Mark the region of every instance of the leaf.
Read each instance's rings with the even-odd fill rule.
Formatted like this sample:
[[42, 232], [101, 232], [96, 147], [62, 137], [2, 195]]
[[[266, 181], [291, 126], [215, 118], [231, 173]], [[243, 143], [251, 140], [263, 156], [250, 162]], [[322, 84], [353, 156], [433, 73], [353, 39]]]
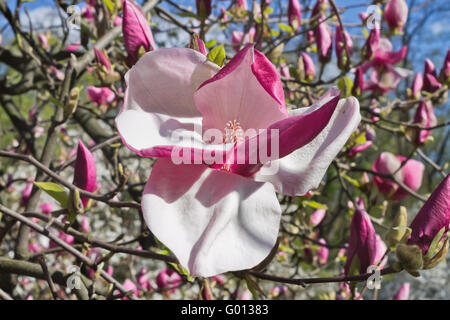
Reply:
[[209, 49], [213, 47], [217, 42], [217, 40], [211, 40], [209, 41], [208, 41], [205, 43], [205, 47]]
[[192, 283], [194, 280], [194, 279], [184, 267], [177, 263], [173, 263], [169, 262], [169, 266], [170, 264], [176, 271], [182, 275], [184, 275], [187, 281]]
[[188, 17], [197, 18], [197, 15], [195, 13], [189, 12], [177, 12], [176, 14], [181, 17]]
[[352, 81], [348, 76], [344, 76], [344, 77], [339, 78], [337, 82], [337, 85], [339, 89], [344, 96], [345, 97], [347, 97], [351, 95], [351, 91], [353, 86], [353, 82]]
[[213, 62], [219, 66], [223, 66], [225, 59], [225, 49], [223, 45], [220, 45], [215, 47], [208, 53], [207, 57]]
[[114, 2], [113, 4], [112, 0], [104, 0], [104, 2], [109, 12], [112, 13], [114, 12]]
[[439, 231], [435, 236], [432, 241], [429, 248], [427, 253], [424, 258], [426, 260], [430, 259], [441, 249], [442, 243], [440, 243], [442, 238], [445, 231], [445, 227], [444, 227], [439, 230]]
[[326, 209], [327, 211], [328, 207], [326, 205], [319, 203], [315, 201], [309, 200], [303, 200], [302, 203], [303, 206], [308, 206], [315, 209]]
[[67, 209], [68, 207], [69, 202], [69, 198], [64, 188], [57, 184], [52, 182], [34, 182], [35, 185], [60, 203], [62, 207]]
[[55, 106], [60, 107], [64, 109], [65, 108], [64, 104], [57, 99], [51, 96], [48, 97], [48, 98], [50, 102], [54, 104]]
[[281, 30], [289, 33], [292, 33], [293, 31], [292, 27], [286, 24], [280, 23], [279, 22], [278, 26]]
[[358, 188], [360, 187], [360, 183], [355, 179], [352, 178], [345, 174], [343, 174], [342, 177], [346, 180], [353, 185]]

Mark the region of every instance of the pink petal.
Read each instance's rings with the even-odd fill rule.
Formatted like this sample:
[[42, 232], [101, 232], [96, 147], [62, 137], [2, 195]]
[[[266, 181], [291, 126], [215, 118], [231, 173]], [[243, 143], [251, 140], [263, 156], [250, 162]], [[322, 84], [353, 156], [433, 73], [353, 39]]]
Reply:
[[[74, 167], [74, 179], [73, 183], [78, 187], [86, 191], [91, 192], [95, 191], [97, 186], [96, 175], [96, 167], [95, 160], [92, 154], [84, 145], [80, 139], [78, 145], [77, 155]], [[87, 204], [89, 199], [86, 196], [81, 198], [84, 208]]]
[[210, 169], [204, 165], [174, 165], [170, 159], [159, 159], [154, 166], [144, 191], [142, 201], [142, 209], [145, 220], [150, 229], [176, 256], [182, 265], [188, 269], [191, 275], [207, 277], [226, 272], [251, 268], [258, 264], [270, 253], [277, 239], [281, 210], [272, 185], [253, 181], [227, 172]]
[[[263, 166], [254, 176], [255, 181], [264, 181], [271, 182], [275, 187], [278, 192], [288, 195], [302, 195], [318, 186], [329, 165], [344, 145], [350, 136], [359, 124], [361, 117], [359, 111], [359, 102], [353, 97], [340, 100], [331, 118], [326, 126], [312, 141], [301, 148], [281, 159], [273, 161], [268, 165]], [[296, 116], [305, 113], [310, 113], [319, 108], [327, 102], [326, 98], [322, 97], [316, 104], [308, 108], [303, 108], [291, 111], [291, 115]], [[326, 96], [329, 99], [337, 94], [336, 89], [330, 89]], [[274, 174], [273, 166], [278, 169]]]
[[393, 298], [393, 300], [407, 300], [409, 299], [410, 287], [410, 283], [404, 283], [397, 292]]
[[[201, 114], [194, 105], [193, 94], [200, 84], [211, 77], [219, 70], [218, 66], [208, 61], [206, 57], [200, 53], [186, 48], [174, 48], [172, 49], [161, 49], [145, 54], [133, 68], [125, 76], [127, 87], [124, 100], [124, 104], [116, 120], [116, 124], [123, 141], [128, 148], [142, 156], [152, 157], [171, 156], [174, 145], [181, 145], [181, 142], [173, 137], [174, 132], [180, 136], [192, 138], [199, 147], [204, 146], [201, 129]], [[196, 126], [200, 129], [195, 132]]]
[[243, 131], [265, 129], [271, 124], [287, 117], [284, 99], [284, 93], [279, 75], [272, 63], [261, 53], [253, 48], [253, 45], [248, 45], [235, 55], [231, 61], [212, 78], [204, 82], [194, 94], [194, 101], [203, 118], [203, 130], [214, 129], [224, 130], [228, 122], [236, 120], [241, 126]]

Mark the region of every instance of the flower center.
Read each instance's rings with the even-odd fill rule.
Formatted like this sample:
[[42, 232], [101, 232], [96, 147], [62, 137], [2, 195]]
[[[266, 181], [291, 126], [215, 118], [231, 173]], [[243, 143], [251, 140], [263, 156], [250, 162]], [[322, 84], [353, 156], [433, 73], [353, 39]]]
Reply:
[[237, 120], [227, 121], [224, 131], [225, 131], [225, 135], [223, 139], [223, 143], [236, 143], [240, 142], [244, 140], [244, 132], [240, 124]]

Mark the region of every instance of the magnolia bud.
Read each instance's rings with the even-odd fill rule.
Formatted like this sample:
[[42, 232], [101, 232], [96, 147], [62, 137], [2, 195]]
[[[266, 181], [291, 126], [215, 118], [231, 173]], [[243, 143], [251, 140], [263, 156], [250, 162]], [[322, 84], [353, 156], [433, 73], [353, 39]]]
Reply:
[[75, 87], [71, 89], [64, 111], [64, 116], [66, 119], [72, 114], [76, 111], [77, 106], [79, 97], [80, 90], [79, 87]]
[[399, 243], [396, 248], [396, 254], [399, 261], [401, 265], [406, 271], [414, 273], [418, 270], [423, 268], [423, 263], [422, 250], [416, 245], [408, 245]]
[[407, 221], [407, 211], [405, 207], [403, 206], [402, 205], [396, 215], [391, 227], [389, 230], [386, 235], [386, 239], [387, 243], [391, 246], [394, 246], [401, 241], [406, 231]]

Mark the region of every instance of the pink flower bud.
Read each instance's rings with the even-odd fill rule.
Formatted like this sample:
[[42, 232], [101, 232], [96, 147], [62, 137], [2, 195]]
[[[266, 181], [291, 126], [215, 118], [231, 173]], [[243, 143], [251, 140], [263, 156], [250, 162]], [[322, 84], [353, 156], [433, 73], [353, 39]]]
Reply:
[[355, 270], [350, 270], [354, 259], [359, 259], [359, 273], [362, 274], [367, 272], [367, 268], [372, 265], [376, 265], [381, 259], [386, 249], [385, 245], [377, 235], [374, 228], [369, 215], [364, 209], [357, 209], [353, 216], [350, 228], [350, 237], [346, 263], [344, 269], [345, 274], [347, 275], [352, 271], [357, 271]]
[[95, 11], [95, 7], [90, 5], [91, 4], [87, 4], [82, 8], [81, 12], [81, 16], [89, 21], [89, 22], [94, 23], [95, 21], [96, 12]]
[[253, 298], [253, 296], [251, 292], [247, 289], [245, 290], [244, 290], [242, 294], [239, 296], [238, 300], [252, 300]]
[[364, 128], [366, 129], [366, 133], [365, 137], [367, 141], [374, 141], [376, 136], [376, 133], [374, 129], [369, 125], [368, 125]]
[[413, 98], [417, 99], [420, 97], [420, 93], [422, 89], [423, 85], [423, 78], [421, 72], [417, 73], [413, 81], [411, 89], [411, 94]]
[[39, 243], [35, 241], [30, 241], [32, 242], [28, 243], [28, 248], [31, 253], [39, 253], [42, 249], [42, 248], [39, 244]]
[[288, 20], [290, 25], [295, 31], [298, 30], [301, 24], [301, 7], [298, 1], [299, 0], [291, 0], [289, 1], [288, 10]]
[[97, 63], [103, 66], [109, 71], [111, 70], [111, 64], [105, 52], [94, 47], [94, 50], [96, 58]]
[[[393, 174], [395, 178], [412, 190], [415, 191], [420, 187], [422, 181], [424, 166], [421, 162], [410, 158], [399, 171], [401, 164], [406, 158], [399, 155], [396, 156], [388, 152], [382, 152], [375, 161], [372, 166], [373, 171], [384, 174]], [[393, 200], [401, 200], [408, 196], [409, 194], [392, 180], [382, 177], [374, 175], [373, 180], [380, 192], [386, 195]]]
[[358, 145], [357, 145], [351, 148], [348, 154], [349, 158], [352, 158], [359, 153], [360, 153], [366, 150], [371, 146], [373, 142], [371, 141], [367, 141], [362, 144]]
[[52, 212], [53, 208], [52, 203], [48, 202], [43, 202], [45, 203], [42, 203], [40, 207], [41, 207], [41, 211], [46, 214], [48, 214]]
[[321, 245], [319, 245], [319, 249], [317, 252], [317, 260], [319, 263], [319, 264], [323, 265], [327, 263], [329, 254], [329, 250], [326, 246], [325, 247], [326, 243], [325, 239], [321, 238], [320, 240], [319, 238], [319, 243], [323, 244]]
[[410, 283], [404, 283], [397, 292], [393, 298], [393, 300], [407, 300], [409, 299], [410, 287]]
[[165, 268], [157, 275], [156, 279], [156, 283], [159, 289], [164, 290], [171, 289], [167, 292], [172, 293], [183, 281], [182, 277], [176, 272], [173, 270], [168, 268]]
[[373, 57], [378, 46], [380, 38], [380, 29], [378, 28], [373, 28], [370, 33], [362, 49], [362, 55], [364, 59], [369, 60]]
[[113, 25], [116, 26], [122, 25], [123, 21], [123, 18], [121, 16], [117, 16], [114, 18]]
[[24, 189], [22, 190], [21, 199], [21, 206], [26, 206], [30, 197], [33, 187], [33, 183], [31, 182], [27, 182], [25, 185]]
[[139, 58], [139, 53], [141, 46], [147, 51], [158, 49], [157, 48], [153, 38], [152, 32], [144, 15], [139, 7], [131, 1], [125, 0], [123, 3], [123, 20], [122, 29], [124, 40], [126, 50], [128, 54], [129, 64], [134, 65]]
[[278, 285], [270, 290], [270, 294], [275, 298], [279, 297], [283, 295], [287, 292], [288, 288], [284, 285]]
[[423, 90], [432, 93], [436, 91], [442, 87], [442, 84], [438, 82], [436, 74], [436, 72], [434, 64], [427, 58], [425, 61], [424, 73], [423, 86]]
[[303, 52], [302, 52], [301, 56], [302, 56], [305, 72], [305, 76], [308, 81], [312, 81], [315, 77], [315, 67], [314, 63], [312, 59], [307, 53]]
[[137, 277], [137, 281], [140, 287], [147, 291], [153, 290], [153, 287], [148, 277], [148, 273], [146, 268], [142, 267], [140, 270]]
[[345, 46], [347, 46], [347, 48], [349, 56], [351, 56], [353, 51], [353, 43], [351, 38], [347, 31], [342, 32], [340, 25], [336, 25], [335, 42], [335, 49], [339, 67], [342, 69], [348, 64], [348, 61], [349, 57], [346, 57], [345, 52]]
[[204, 42], [203, 41], [203, 40], [198, 37], [197, 36], [197, 41], [199, 49], [199, 52], [206, 56], [207, 56], [208, 53]]
[[88, 86], [86, 90], [87, 95], [91, 101], [98, 105], [98, 106], [106, 104], [110, 104], [114, 101], [116, 97], [114, 92], [112, 90], [107, 87], [103, 87], [99, 88], [94, 86]]
[[221, 275], [217, 275], [215, 276], [214, 276], [210, 278], [212, 284], [213, 283], [217, 283], [219, 285], [223, 285], [225, 282], [225, 277]]
[[207, 18], [211, 13], [211, 0], [196, 0], [196, 3], [197, 15], [203, 19]]
[[326, 209], [316, 209], [310, 217], [310, 225], [314, 227], [315, 226], [319, 225], [324, 218], [326, 214]]
[[[327, 23], [323, 21], [316, 27], [315, 32], [316, 43], [318, 51], [318, 58], [321, 63], [326, 63], [331, 60], [332, 48], [332, 33], [330, 28]], [[322, 17], [320, 19], [324, 21], [325, 17]]]
[[389, 0], [385, 8], [384, 13], [384, 17], [388, 25], [391, 30], [401, 31], [406, 23], [408, 15], [408, 7], [405, 0]]
[[65, 50], [69, 52], [74, 52], [78, 51], [79, 47], [80, 47], [80, 43], [73, 43], [75, 44], [71, 44], [66, 47]]
[[450, 84], [450, 48], [447, 52], [446, 57], [443, 64], [442, 68], [439, 75], [439, 81], [444, 84]]
[[[73, 183], [78, 187], [86, 191], [91, 192], [95, 191], [97, 184], [97, 180], [95, 160], [92, 154], [84, 145], [81, 140], [79, 140], [76, 159], [74, 167], [74, 178]], [[82, 202], [84, 207], [86, 207], [88, 202], [89, 198], [85, 197], [81, 197]]]
[[[139, 296], [139, 291], [136, 285], [132, 280], [128, 279], [126, 279], [123, 283], [122, 285], [125, 289], [127, 291], [132, 291], [132, 294], [136, 296]], [[125, 297], [123, 297], [122, 300], [129, 300], [129, 298]]]
[[352, 89], [352, 95], [356, 96], [360, 96], [361, 95], [363, 90], [364, 90], [364, 74], [362, 69], [360, 66], [356, 68], [354, 82]]
[[236, 3], [236, 8], [240, 11], [244, 11], [248, 10], [247, 0], [238, 0], [234, 3]]
[[[421, 125], [422, 128], [428, 128], [437, 125], [437, 119], [434, 113], [433, 106], [431, 101], [421, 101], [417, 109], [415, 114], [413, 123]], [[416, 134], [415, 143], [419, 145], [424, 144], [431, 133], [431, 130], [421, 130], [419, 129]]]
[[253, 43], [254, 41], [254, 37], [256, 32], [255, 28], [252, 27], [249, 31], [244, 38], [244, 33], [240, 31], [233, 31], [232, 34], [232, 41], [231, 39], [232, 46], [235, 51], [239, 51], [241, 46], [249, 43]]
[[38, 35], [38, 39], [41, 44], [41, 45], [44, 50], [48, 50], [49, 48], [49, 44], [47, 38], [44, 34], [40, 33]]
[[410, 226], [412, 232], [407, 244], [416, 245], [420, 247], [424, 255], [426, 254], [434, 238], [443, 227], [445, 229], [444, 236], [449, 229], [450, 219], [450, 175], [447, 175], [446, 177], [433, 192], [412, 222]]
[[88, 217], [87, 219], [86, 215], [83, 215], [81, 219], [82, 219], [81, 222], [81, 229], [84, 231], [82, 232], [89, 233], [90, 231], [90, 227]]
[[317, 1], [314, 7], [313, 8], [311, 15], [311, 19], [312, 18], [318, 15], [323, 15], [328, 9], [329, 5], [328, 0], [317, 0]]

